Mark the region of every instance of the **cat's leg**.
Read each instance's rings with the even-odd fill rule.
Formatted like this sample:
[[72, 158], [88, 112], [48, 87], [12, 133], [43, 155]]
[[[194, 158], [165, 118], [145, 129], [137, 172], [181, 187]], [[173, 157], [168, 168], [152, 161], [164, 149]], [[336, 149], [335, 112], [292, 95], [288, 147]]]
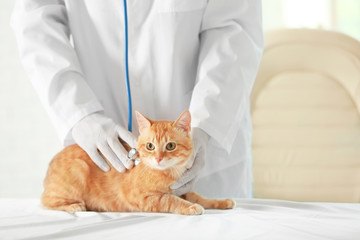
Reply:
[[206, 198], [202, 196], [195, 192], [190, 192], [180, 196], [184, 199], [191, 202], [200, 204], [201, 205], [206, 209], [230, 209], [234, 208], [235, 204], [235, 202], [231, 199], [212, 199]]
[[153, 212], [158, 212], [173, 213], [185, 215], [200, 215], [204, 213], [204, 209], [201, 205], [187, 201], [174, 195], [170, 194], [161, 194], [157, 195], [148, 196], [144, 198], [140, 207], [142, 211]]
[[[78, 211], [86, 211], [86, 207], [85, 202], [83, 198], [85, 186], [86, 181], [88, 172], [88, 165], [83, 161], [79, 159], [69, 159], [64, 160], [60, 162], [55, 162], [48, 171], [46, 178], [44, 182], [44, 192], [41, 200], [43, 205], [49, 209], [65, 211], [72, 213]], [[59, 168], [61, 168], [60, 163], [64, 166], [73, 166], [65, 171], [58, 171]]]
[[86, 211], [86, 207], [84, 202], [80, 202], [75, 200], [67, 199], [60, 197], [53, 197], [43, 196], [42, 201], [43, 205], [50, 209], [64, 211], [72, 213], [79, 211]]

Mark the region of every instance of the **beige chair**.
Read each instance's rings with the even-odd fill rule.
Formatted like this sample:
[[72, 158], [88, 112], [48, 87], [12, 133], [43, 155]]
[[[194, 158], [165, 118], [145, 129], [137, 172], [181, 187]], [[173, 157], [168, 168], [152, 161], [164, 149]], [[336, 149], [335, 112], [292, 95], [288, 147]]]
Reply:
[[300, 29], [273, 31], [265, 34], [265, 46], [263, 58], [258, 76], [251, 96], [253, 127], [253, 155], [254, 197], [259, 198], [270, 198], [302, 201], [360, 202], [360, 43], [354, 39], [342, 34], [327, 31]]

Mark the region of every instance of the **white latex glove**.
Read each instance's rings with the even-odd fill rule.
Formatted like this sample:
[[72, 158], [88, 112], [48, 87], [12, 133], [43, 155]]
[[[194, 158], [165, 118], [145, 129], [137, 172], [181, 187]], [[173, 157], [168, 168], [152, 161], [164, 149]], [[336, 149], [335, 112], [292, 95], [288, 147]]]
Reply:
[[120, 138], [130, 145], [132, 148], [136, 148], [137, 140], [135, 136], [132, 133], [118, 125], [110, 118], [106, 117], [102, 111], [88, 115], [77, 123], [75, 125], [72, 130], [72, 135], [75, 141], [90, 157], [98, 167], [104, 171], [108, 171], [110, 167], [98, 151], [106, 158], [117, 171], [123, 172], [127, 169], [131, 169], [134, 165], [133, 161], [128, 158], [128, 153], [120, 142], [118, 138]]
[[204, 166], [205, 164], [206, 147], [210, 137], [206, 132], [199, 128], [193, 128], [192, 130], [193, 150], [193, 154], [191, 162], [191, 165], [187, 171], [182, 175], [178, 181], [171, 186], [172, 191], [175, 195], [180, 196], [190, 191], [193, 187], [196, 181], [198, 175]]

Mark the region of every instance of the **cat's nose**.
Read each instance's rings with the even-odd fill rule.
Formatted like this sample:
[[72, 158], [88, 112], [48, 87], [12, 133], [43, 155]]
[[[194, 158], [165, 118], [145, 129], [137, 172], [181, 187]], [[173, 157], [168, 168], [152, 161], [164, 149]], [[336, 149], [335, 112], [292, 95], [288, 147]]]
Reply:
[[160, 157], [154, 159], [159, 163], [164, 159]]

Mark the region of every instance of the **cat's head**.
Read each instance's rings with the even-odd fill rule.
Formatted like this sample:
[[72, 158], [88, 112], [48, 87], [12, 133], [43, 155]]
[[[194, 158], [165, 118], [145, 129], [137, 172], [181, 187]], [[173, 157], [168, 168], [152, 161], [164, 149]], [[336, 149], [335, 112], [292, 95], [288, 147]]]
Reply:
[[191, 129], [191, 116], [189, 111], [184, 111], [176, 121], [154, 121], [145, 117], [138, 112], [136, 114], [139, 127], [140, 135], [138, 139], [138, 153], [139, 151], [141, 161], [148, 166], [152, 168], [162, 170], [180, 166], [185, 166], [192, 154], [192, 148], [193, 148], [190, 131]]

